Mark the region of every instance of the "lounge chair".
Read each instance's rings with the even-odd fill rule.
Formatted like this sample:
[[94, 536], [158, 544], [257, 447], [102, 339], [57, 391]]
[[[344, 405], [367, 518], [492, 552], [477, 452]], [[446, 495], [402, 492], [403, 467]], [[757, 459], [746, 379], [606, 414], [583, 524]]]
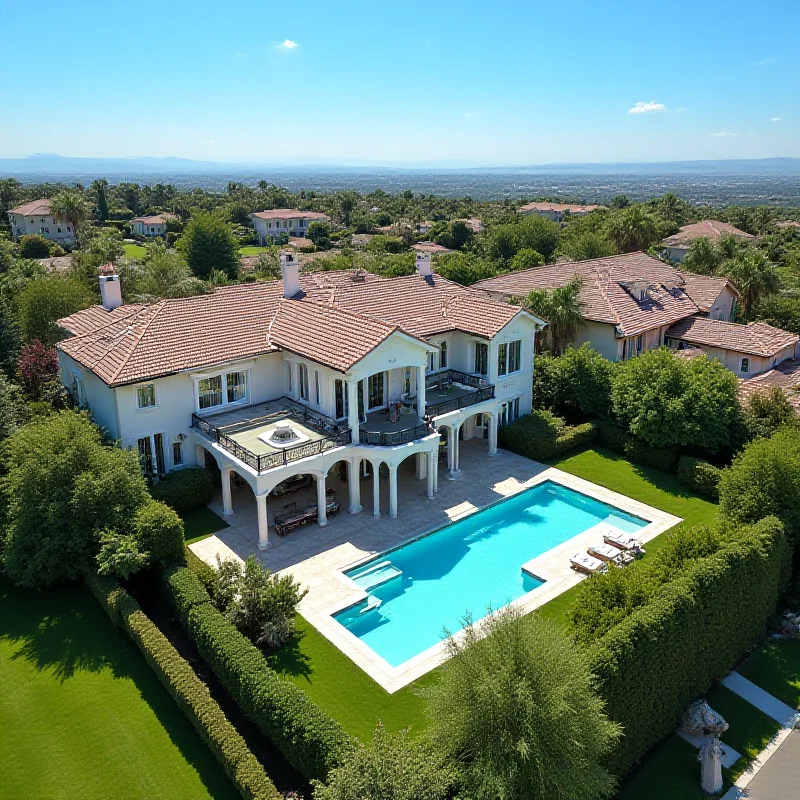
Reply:
[[593, 556], [603, 561], [609, 562], [621, 565], [626, 565], [634, 560], [633, 552], [618, 548], [608, 543], [588, 547], [588, 553]]
[[643, 554], [645, 552], [639, 541], [633, 534], [621, 532], [615, 533], [607, 533], [603, 535], [604, 542], [621, 550], [628, 550], [639, 551]]
[[607, 570], [607, 565], [599, 559], [584, 553], [578, 552], [570, 558], [571, 569], [589, 575], [601, 572]]

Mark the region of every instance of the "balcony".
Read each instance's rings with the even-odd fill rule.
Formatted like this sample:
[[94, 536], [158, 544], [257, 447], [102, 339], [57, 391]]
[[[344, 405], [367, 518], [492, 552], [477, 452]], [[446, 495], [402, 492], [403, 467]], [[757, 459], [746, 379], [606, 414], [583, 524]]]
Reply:
[[446, 370], [428, 377], [429, 386], [426, 390], [426, 404], [427, 412], [430, 416], [435, 417], [465, 408], [495, 397], [495, 385], [486, 384], [484, 379], [455, 370]]
[[413, 442], [423, 438], [435, 432], [432, 428], [414, 417], [413, 424], [409, 422], [390, 422], [380, 417], [385, 417], [384, 411], [367, 415], [367, 421], [361, 424], [359, 431], [359, 440], [361, 444], [388, 447], [392, 447]]
[[352, 434], [349, 429], [320, 413], [314, 412], [287, 399], [208, 416], [192, 415], [192, 427], [257, 472], [261, 473], [350, 443]]

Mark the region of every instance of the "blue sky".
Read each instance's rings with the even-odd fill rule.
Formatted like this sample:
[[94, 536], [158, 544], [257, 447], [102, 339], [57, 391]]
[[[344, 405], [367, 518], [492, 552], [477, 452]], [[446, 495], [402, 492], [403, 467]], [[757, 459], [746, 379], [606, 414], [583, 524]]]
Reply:
[[277, 2], [89, 1], [23, 3], [0, 0], [0, 157], [18, 157], [41, 151], [73, 156], [178, 156], [197, 159], [274, 163], [519, 164], [800, 156], [800, 0], [635, 1], [415, 2]]

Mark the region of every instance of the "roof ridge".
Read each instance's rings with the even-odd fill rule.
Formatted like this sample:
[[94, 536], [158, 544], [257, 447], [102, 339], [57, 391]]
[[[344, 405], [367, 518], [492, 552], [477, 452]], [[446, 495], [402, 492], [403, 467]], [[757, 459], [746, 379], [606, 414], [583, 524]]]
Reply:
[[[131, 308], [134, 306], [139, 306], [126, 315], [108, 321], [86, 333], [80, 334], [73, 334], [70, 338], [74, 340], [78, 339], [82, 339], [93, 336], [114, 325], [117, 325], [137, 315], [153, 304], [143, 303], [145, 304], [133, 304], [120, 306], [117, 308]], [[96, 305], [75, 313], [61, 319], [67, 319], [83, 312], [94, 308], [99, 309], [104, 307], [101, 305]]]
[[163, 300], [158, 303], [148, 307], [153, 309], [153, 312], [138, 334], [134, 333], [136, 340], [126, 357], [122, 361], [118, 369], [113, 374], [112, 380], [116, 380], [122, 370], [129, 362], [138, 345], [141, 341], [145, 333], [153, 321], [164, 307], [166, 301]]

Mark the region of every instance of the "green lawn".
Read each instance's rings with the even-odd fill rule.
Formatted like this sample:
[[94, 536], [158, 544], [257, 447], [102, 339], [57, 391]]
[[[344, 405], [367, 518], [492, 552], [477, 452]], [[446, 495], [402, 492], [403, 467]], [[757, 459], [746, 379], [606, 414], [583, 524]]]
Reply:
[[204, 800], [235, 800], [238, 795], [211, 754], [131, 642], [115, 629], [87, 589], [75, 584], [37, 592], [19, 590], [0, 580], [0, 754], [0, 798], [123, 800]]
[[739, 673], [791, 707], [800, 709], [800, 641], [789, 639], [770, 639], [761, 650], [760, 650], [738, 669]]
[[257, 256], [262, 252], [267, 251], [271, 248], [267, 247], [255, 246], [244, 246], [239, 248], [239, 253], [241, 257]]
[[184, 536], [186, 544], [190, 544], [194, 542], [199, 541], [229, 526], [222, 518], [206, 507], [202, 507], [181, 515], [184, 525]]
[[140, 260], [144, 257], [146, 250], [144, 246], [137, 244], [126, 244], [124, 244], [125, 257], [133, 259]]
[[[376, 722], [380, 719], [388, 729], [395, 730], [410, 726], [413, 733], [425, 727], [425, 703], [418, 693], [419, 687], [437, 680], [438, 672], [434, 671], [408, 687], [390, 695], [302, 618], [298, 618], [298, 627], [303, 634], [296, 646], [273, 657], [273, 666], [301, 687], [352, 734], [364, 740], [368, 738]], [[653, 506], [682, 517], [691, 525], [711, 521], [718, 507], [694, 496], [673, 475], [653, 469], [640, 468], [610, 453], [598, 450], [588, 450], [555, 463], [559, 468]], [[543, 614], [561, 621], [574, 592], [567, 592], [543, 607]], [[647, 547], [650, 552], [656, 551], [658, 545], [657, 539]]]

